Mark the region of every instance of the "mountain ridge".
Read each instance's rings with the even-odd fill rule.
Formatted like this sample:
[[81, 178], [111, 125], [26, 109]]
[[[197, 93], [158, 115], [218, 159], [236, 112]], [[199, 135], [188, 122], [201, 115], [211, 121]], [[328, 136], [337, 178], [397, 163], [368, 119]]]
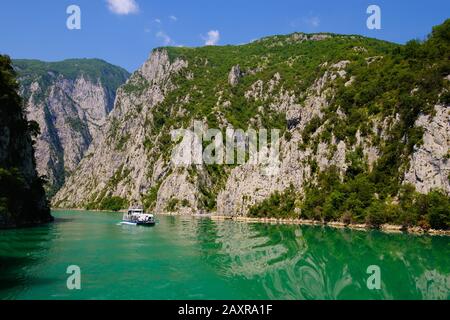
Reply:
[[36, 150], [37, 163], [39, 174], [47, 177], [51, 183], [47, 188], [50, 197], [62, 186], [66, 178], [76, 167], [93, 139], [99, 132], [114, 104], [116, 89], [128, 79], [129, 73], [125, 70], [99, 59], [72, 59], [56, 62], [46, 62], [38, 60], [22, 60], [13, 60], [14, 70], [18, 73], [20, 85], [20, 92], [26, 103], [27, 114], [28, 118], [39, 123], [42, 133], [37, 137]]
[[[54, 206], [96, 208], [124, 207], [131, 202], [143, 202], [147, 208], [159, 212], [175, 210], [182, 213], [215, 212], [226, 215], [271, 214], [266, 210], [281, 200], [269, 201], [274, 195], [295, 190], [282, 199], [292, 204], [280, 215], [305, 217], [322, 220], [346, 219], [358, 222], [369, 218], [376, 224], [380, 221], [403, 223], [407, 203], [397, 204], [402, 194], [408, 194], [413, 202], [428, 201], [403, 185], [413, 157], [414, 173], [408, 174], [408, 182], [426, 194], [437, 188], [444, 192], [436, 194], [437, 203], [444, 203], [449, 191], [447, 151], [450, 139], [437, 136], [448, 133], [448, 37], [450, 21], [434, 28], [428, 40], [422, 43], [413, 41], [404, 46], [359, 36], [339, 36], [294, 34], [239, 46], [189, 48], [165, 47], [153, 50], [149, 60], [119, 89], [116, 104], [103, 133], [90, 149], [77, 171], [53, 200]], [[176, 146], [171, 144], [170, 131], [179, 128], [191, 129], [195, 120], [202, 121], [204, 128], [259, 128], [280, 129], [283, 140], [281, 144], [281, 175], [268, 179], [254, 166], [192, 166], [188, 168], [176, 168], [170, 162], [170, 157]], [[333, 177], [335, 167], [340, 180], [333, 180], [340, 194], [326, 191], [321, 174]], [[395, 214], [376, 219], [383, 205], [395, 206]], [[430, 224], [431, 208], [410, 219], [416, 224], [422, 219]], [[322, 199], [314, 199], [313, 187], [324, 190]], [[365, 184], [373, 190], [368, 194], [359, 192], [359, 186]], [[447, 226], [445, 209], [441, 221], [432, 225]], [[323, 204], [334, 205], [335, 217]], [[431, 158], [433, 166], [427, 167], [426, 156]], [[344, 199], [333, 204], [335, 195]], [[444, 131], [430, 130], [435, 125]], [[261, 205], [267, 206], [264, 210], [255, 210]]]

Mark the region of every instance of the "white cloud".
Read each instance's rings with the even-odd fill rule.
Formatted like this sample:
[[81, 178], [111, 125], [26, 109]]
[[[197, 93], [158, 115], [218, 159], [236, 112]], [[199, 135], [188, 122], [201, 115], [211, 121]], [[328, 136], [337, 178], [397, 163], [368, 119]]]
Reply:
[[306, 24], [314, 28], [319, 27], [320, 23], [320, 21], [319, 17], [316, 16], [312, 16], [312, 17], [305, 18], [304, 21]]
[[161, 38], [165, 46], [172, 45], [174, 45], [174, 43], [170, 36], [165, 33], [166, 32], [160, 31], [156, 34], [156, 37]]
[[157, 18], [158, 19], [156, 19], [153, 21], [159, 24], [161, 23], [161, 20]]
[[168, 17], [170, 18], [169, 19], [176, 22], [178, 19], [176, 16], [172, 15]]
[[116, 14], [121, 15], [126, 15], [136, 13], [140, 12], [139, 11], [139, 7], [135, 0], [107, 0], [109, 10]]
[[207, 37], [203, 37], [203, 38], [205, 41], [205, 45], [207, 46], [211, 46], [215, 45], [219, 42], [220, 38], [220, 32], [217, 30], [210, 30], [207, 35]]

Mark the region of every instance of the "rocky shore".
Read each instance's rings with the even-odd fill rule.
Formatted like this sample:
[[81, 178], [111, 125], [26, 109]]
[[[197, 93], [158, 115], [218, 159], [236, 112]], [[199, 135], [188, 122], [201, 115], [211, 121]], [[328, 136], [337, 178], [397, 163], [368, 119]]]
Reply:
[[[250, 223], [281, 224], [279, 225], [300, 225], [323, 226], [333, 227], [334, 228], [359, 230], [363, 231], [374, 230], [368, 224], [345, 224], [341, 222], [330, 222], [326, 223], [318, 221], [302, 219], [287, 219], [265, 218], [256, 218], [237, 216], [227, 216], [211, 214], [195, 214], [189, 216], [200, 218], [211, 218], [212, 220], [223, 221], [232, 221]], [[380, 227], [379, 231], [387, 233], [405, 233], [417, 235], [422, 235], [426, 234], [444, 236], [450, 236], [450, 230], [438, 230], [430, 229], [426, 230], [419, 227], [410, 227], [406, 228], [402, 226], [398, 225], [385, 224]], [[178, 213], [160, 213], [157, 215], [174, 216], [184, 216]]]
[[[367, 231], [375, 229], [366, 224], [347, 224], [340, 222], [328, 222], [326, 223], [318, 221], [303, 219], [287, 219], [265, 218], [257, 218], [238, 216], [230, 216], [218, 215], [213, 213], [199, 214], [186, 214], [174, 212], [161, 212], [156, 215], [163, 216], [178, 216], [198, 218], [209, 218], [218, 221], [232, 221], [246, 223], [276, 224], [279, 225], [298, 225], [325, 226], [334, 228]], [[427, 230], [417, 226], [406, 228], [400, 225], [387, 224], [383, 224], [378, 230], [385, 233], [404, 233], [416, 235], [450, 236], [450, 230], [439, 230], [429, 229]], [[84, 209], [74, 208], [66, 208], [64, 209], [58, 208], [52, 210], [57, 211], [85, 211]], [[90, 210], [88, 211], [100, 213], [111, 212], [105, 210]], [[128, 210], [121, 210], [115, 213], [122, 214]]]

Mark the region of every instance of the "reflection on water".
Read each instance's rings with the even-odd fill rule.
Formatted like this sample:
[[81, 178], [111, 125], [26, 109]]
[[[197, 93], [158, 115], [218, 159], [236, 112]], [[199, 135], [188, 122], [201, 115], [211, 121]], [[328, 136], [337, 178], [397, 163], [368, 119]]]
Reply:
[[[116, 225], [121, 217], [111, 214], [103, 214], [63, 212], [57, 214], [57, 223], [35, 229], [0, 231], [0, 298], [7, 299], [243, 299], [450, 299], [450, 239], [445, 237], [398, 235], [316, 227], [251, 224], [184, 217], [159, 217], [159, 224], [154, 228], [144, 228]], [[68, 292], [65, 286], [66, 277], [65, 270], [70, 263], [80, 265], [83, 273], [83, 289], [79, 292]], [[380, 265], [382, 283], [381, 290], [368, 290], [366, 283], [369, 276], [366, 271], [370, 265]]]
[[[213, 263], [229, 277], [241, 276], [247, 279], [260, 281], [268, 297], [272, 299], [368, 299], [372, 298], [387, 299], [448, 299], [450, 291], [449, 256], [449, 239], [444, 237], [420, 237], [408, 235], [389, 235], [376, 232], [366, 232], [315, 227], [284, 226], [227, 222], [216, 223], [209, 220], [203, 220], [198, 226], [198, 239], [207, 256], [222, 257]], [[366, 281], [369, 275], [365, 272], [370, 265], [380, 265], [382, 273], [382, 289], [373, 291], [367, 289]], [[215, 237], [213, 246], [210, 235]]]

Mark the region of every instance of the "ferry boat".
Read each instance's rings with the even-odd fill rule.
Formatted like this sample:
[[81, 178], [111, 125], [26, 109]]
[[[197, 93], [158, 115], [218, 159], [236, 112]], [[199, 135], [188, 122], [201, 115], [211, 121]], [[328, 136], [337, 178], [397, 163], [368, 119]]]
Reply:
[[137, 208], [130, 208], [124, 215], [121, 224], [126, 225], [148, 226], [153, 226], [156, 224], [155, 219], [153, 214], [149, 214], [145, 213], [143, 209], [139, 207], [135, 207]]

